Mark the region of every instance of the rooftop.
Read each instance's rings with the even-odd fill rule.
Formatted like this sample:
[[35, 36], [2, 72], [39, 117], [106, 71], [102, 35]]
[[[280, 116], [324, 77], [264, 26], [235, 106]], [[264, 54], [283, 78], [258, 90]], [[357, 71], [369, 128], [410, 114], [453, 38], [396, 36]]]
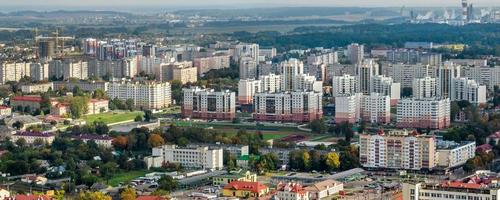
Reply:
[[253, 182], [237, 181], [233, 181], [225, 186], [224, 189], [235, 190], [242, 190], [249, 191], [253, 193], [258, 193], [263, 190], [268, 188], [267, 186], [262, 184], [259, 182]]
[[36, 102], [38, 103], [42, 101], [42, 97], [40, 96], [16, 96], [11, 99], [11, 101], [23, 101]]
[[103, 135], [89, 134], [81, 134], [77, 136], [73, 136], [74, 139], [87, 140], [112, 140], [113, 138], [107, 135]]
[[14, 135], [21, 136], [26, 136], [43, 137], [53, 137], [54, 135], [53, 133], [49, 132], [42, 132], [30, 131], [27, 131], [23, 132], [18, 132]]

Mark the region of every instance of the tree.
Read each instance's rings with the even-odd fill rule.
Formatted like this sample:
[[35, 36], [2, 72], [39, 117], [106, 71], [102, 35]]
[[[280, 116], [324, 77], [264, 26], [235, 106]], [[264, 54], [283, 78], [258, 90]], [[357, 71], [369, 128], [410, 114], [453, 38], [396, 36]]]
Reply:
[[144, 119], [146, 122], [150, 122], [153, 116], [152, 116], [153, 114], [151, 110], [147, 110], [143, 112], [145, 113], [144, 115]]
[[109, 127], [104, 122], [100, 121], [95, 121], [94, 124], [95, 132], [100, 135], [103, 135], [108, 134], [109, 130]]
[[52, 106], [50, 97], [48, 93], [45, 93], [41, 96], [42, 100], [40, 103], [40, 110], [44, 112], [45, 113], [50, 113], [51, 106], [51, 104]]
[[135, 189], [131, 188], [132, 187], [128, 187], [124, 189], [120, 194], [120, 200], [135, 200], [137, 196], [136, 193]]
[[116, 169], [117, 164], [112, 162], [108, 162], [100, 166], [100, 172], [101, 176], [105, 178], [106, 181], [108, 181], [112, 176]]
[[159, 186], [159, 190], [160, 189], [170, 192], [176, 189], [178, 184], [176, 180], [174, 180], [171, 176], [167, 176], [165, 175], [160, 178], [158, 182]]
[[326, 153], [325, 164], [330, 171], [333, 170], [338, 169], [340, 166], [340, 158], [338, 154], [334, 152]]
[[24, 123], [20, 121], [17, 121], [13, 123], [12, 126], [14, 128], [18, 129], [18, 130], [22, 128], [23, 126], [24, 128]]
[[16, 140], [15, 143], [18, 147], [25, 147], [27, 144], [26, 140], [24, 138], [20, 138]]
[[83, 191], [84, 192], [80, 192], [77, 197], [76, 200], [112, 200], [111, 196], [106, 195], [101, 192]]
[[73, 119], [77, 119], [88, 112], [88, 108], [89, 98], [84, 96], [77, 96], [79, 97], [74, 97], [70, 99], [70, 112]]
[[143, 117], [141, 115], [137, 115], [134, 120], [135, 122], [139, 122], [143, 121]]
[[160, 146], [166, 143], [165, 142], [164, 140], [160, 135], [156, 134], [151, 134], [149, 138], [148, 139], [148, 143], [152, 148]]
[[73, 96], [83, 96], [83, 92], [81, 90], [79, 86], [74, 86], [72, 90]]
[[128, 141], [127, 137], [121, 136], [117, 136], [119, 137], [114, 138], [112, 143], [113, 143], [114, 146], [121, 149], [126, 149], [127, 147]]
[[96, 89], [93, 94], [93, 98], [96, 99], [107, 99], [107, 96], [105, 91], [101, 89]]
[[135, 104], [133, 99], [130, 98], [126, 100], [125, 103], [127, 109], [131, 111], [135, 110], [134, 109], [134, 106]]
[[326, 132], [327, 128], [326, 124], [325, 124], [323, 119], [317, 119], [310, 122], [309, 126], [313, 132], [319, 133], [320, 134], [324, 134]]

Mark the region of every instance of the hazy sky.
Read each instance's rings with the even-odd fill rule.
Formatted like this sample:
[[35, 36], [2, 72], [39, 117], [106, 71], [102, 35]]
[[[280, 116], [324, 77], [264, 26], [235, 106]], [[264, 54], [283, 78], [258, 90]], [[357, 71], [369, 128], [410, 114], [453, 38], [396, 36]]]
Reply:
[[[460, 6], [460, 0], [0, 0], [0, 5], [4, 6], [19, 7], [25, 6], [30, 7], [37, 6], [58, 8], [77, 7], [96, 7], [103, 6], [107, 7], [118, 6], [135, 6], [146, 7], [150, 6], [173, 7], [198, 7], [208, 6], [212, 7], [216, 6], [229, 7], [273, 7], [280, 6], [284, 7], [289, 6], [348, 6], [371, 7], [409, 6], [430, 7], [456, 7]], [[500, 5], [500, 0], [468, 0], [476, 6], [496, 6]]]

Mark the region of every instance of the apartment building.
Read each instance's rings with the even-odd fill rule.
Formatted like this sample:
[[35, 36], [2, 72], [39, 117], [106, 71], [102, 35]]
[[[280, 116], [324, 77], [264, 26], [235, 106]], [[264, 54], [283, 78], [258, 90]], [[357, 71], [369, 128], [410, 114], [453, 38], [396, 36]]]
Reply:
[[193, 63], [195, 68], [196, 67], [198, 72], [198, 76], [202, 76], [205, 73], [213, 69], [218, 69], [229, 68], [230, 66], [230, 57], [227, 55], [220, 55], [218, 56], [207, 57], [201, 58], [195, 58]]
[[482, 85], [479, 85], [475, 80], [469, 79], [465, 77], [462, 77], [458, 78], [453, 78], [452, 81], [452, 89], [451, 93], [450, 98], [453, 101], [459, 101], [463, 100], [476, 104], [484, 104], [487, 102], [486, 95], [487, 91], [486, 86]]
[[242, 57], [239, 62], [239, 71], [240, 79], [256, 79], [258, 75], [257, 72], [257, 67], [258, 63], [254, 58], [248, 57]]
[[30, 66], [30, 75], [31, 79], [35, 81], [39, 81], [48, 80], [49, 78], [49, 64], [47, 63], [31, 63]]
[[356, 88], [357, 84], [356, 77], [348, 74], [345, 74], [341, 76], [334, 76], [332, 80], [332, 89], [333, 97], [336, 97], [346, 95], [351, 95], [356, 93], [357, 92]]
[[54, 89], [53, 83], [51, 82], [49, 82], [47, 83], [32, 84], [26, 85], [22, 85], [21, 87], [21, 91], [24, 93], [42, 93], [46, 92], [50, 89]]
[[80, 81], [76, 82], [68, 81], [54, 81], [56, 82], [52, 82], [54, 86], [53, 90], [56, 90], [61, 88], [65, 88], [69, 91], [72, 91], [74, 87], [76, 87], [80, 88], [80, 90], [88, 92], [93, 92], [99, 89], [105, 91], [109, 90], [108, 89], [109, 82], [97, 81]]
[[500, 189], [496, 182], [498, 178], [483, 178], [471, 179], [469, 178], [465, 180], [472, 180], [471, 182], [455, 181], [451, 181], [434, 184], [411, 182], [403, 183], [402, 189], [403, 195], [403, 200], [445, 200], [452, 199], [475, 200], [496, 200], [500, 194]]
[[335, 103], [336, 107], [335, 112], [335, 122], [340, 123], [344, 122], [353, 123], [357, 122], [361, 120], [371, 123], [379, 123], [383, 124], [390, 123], [390, 97], [379, 93], [372, 93], [369, 95], [364, 95], [360, 93], [356, 93], [352, 95], [347, 95], [339, 96], [335, 98]]
[[413, 170], [432, 169], [437, 166], [436, 155], [435, 137], [433, 136], [419, 135], [414, 133], [410, 134], [406, 131], [397, 131], [385, 133], [382, 131], [376, 134], [360, 134], [360, 162], [364, 168], [378, 168], [401, 169]]
[[464, 76], [474, 80], [478, 83], [482, 85], [486, 85], [488, 89], [488, 90], [493, 91], [494, 87], [496, 86], [500, 86], [500, 66], [490, 67], [476, 67], [467, 66], [462, 68]]
[[322, 94], [313, 92], [284, 92], [280, 93], [255, 93], [253, 102], [255, 110], [252, 117], [257, 121], [268, 121], [309, 122], [322, 117]]
[[357, 77], [358, 85], [357, 89], [358, 89], [360, 93], [367, 94], [371, 93], [370, 92], [370, 82], [373, 76], [379, 75], [379, 65], [376, 63], [374, 59], [364, 59], [362, 62], [356, 65], [357, 69], [356, 73]]
[[307, 64], [309, 65], [324, 64], [328, 65], [336, 63], [338, 63], [338, 56], [337, 52], [328, 52], [324, 53], [320, 53], [309, 55], [307, 58]]
[[109, 98], [112, 99], [117, 98], [123, 101], [130, 99], [134, 100], [134, 105], [139, 108], [150, 109], [160, 109], [165, 108], [170, 106], [171, 102], [171, 87], [169, 82], [162, 83], [151, 81], [137, 81], [133, 82], [129, 81], [122, 81], [120, 82], [115, 82], [109, 83], [107, 93]]
[[401, 90], [400, 83], [395, 83], [391, 77], [387, 77], [382, 75], [376, 75], [371, 78], [370, 83], [370, 93], [379, 93], [383, 95], [391, 97], [390, 98], [390, 105], [393, 106], [397, 105], [398, 100], [399, 102]]
[[437, 85], [436, 78], [432, 78], [432, 77], [427, 76], [423, 78], [418, 78], [413, 80], [413, 88], [412, 86], [413, 97], [417, 99], [431, 98], [435, 98], [437, 95]]
[[1, 84], [5, 84], [10, 81], [18, 81], [25, 76], [30, 76], [30, 63], [19, 63], [13, 62], [15, 63], [9, 63], [4, 62], [0, 63], [0, 82]]
[[235, 93], [227, 90], [225, 91], [215, 92], [214, 90], [206, 89], [202, 89], [198, 87], [193, 87], [195, 88], [183, 89], [184, 98], [182, 108], [182, 116], [186, 118], [216, 119], [221, 120], [231, 120], [235, 118], [235, 108], [236, 102]]
[[145, 161], [148, 169], [152, 167], [161, 167], [165, 163], [175, 163], [180, 165], [186, 168], [193, 168], [211, 170], [219, 170], [223, 169], [223, 151], [221, 148], [215, 149], [211, 149], [207, 147], [189, 148], [180, 148], [175, 145], [163, 145], [163, 146], [152, 148], [152, 156], [145, 157]]
[[452, 141], [437, 140], [437, 146], [438, 166], [445, 168], [454, 168], [462, 165], [466, 163], [467, 161], [475, 156], [476, 147], [476, 143], [473, 141], [464, 141], [459, 143]]
[[415, 79], [422, 78], [428, 76], [432, 77], [436, 77], [435, 67], [433, 66], [418, 64], [413, 65], [407, 64], [402, 64], [392, 64], [387, 67], [384, 71], [384, 75], [392, 78], [394, 82], [399, 83], [401, 88], [411, 88], [413, 85], [413, 80]]
[[64, 62], [63, 65], [63, 76], [64, 80], [69, 80], [70, 78], [74, 78], [80, 80], [84, 80], [88, 78], [88, 62], [78, 61], [76, 62]]
[[24, 139], [25, 140], [27, 144], [33, 144], [37, 141], [40, 141], [46, 143], [50, 145], [54, 140], [55, 139], [55, 135], [53, 133], [47, 132], [42, 132], [26, 131], [22, 131], [16, 133], [11, 136], [13, 142], [15, 142], [20, 139]]
[[173, 75], [172, 79], [180, 81], [183, 84], [189, 83], [193, 83], [197, 82], [197, 75], [198, 77], [197, 68], [195, 67], [177, 67], [173, 69]]
[[450, 126], [450, 99], [439, 99], [435, 98], [431, 99], [426, 99], [404, 98], [399, 101], [397, 105], [397, 121], [396, 126], [399, 128], [421, 128], [442, 129]]
[[354, 93], [356, 94], [348, 94], [340, 96], [335, 97], [335, 122], [338, 124], [344, 122], [353, 123], [357, 122], [360, 118], [360, 103], [362, 94], [358, 93]]
[[238, 62], [244, 57], [248, 57], [253, 59], [257, 64], [259, 61], [259, 55], [260, 49], [259, 44], [251, 43], [240, 43], [238, 44], [232, 45], [230, 49], [229, 50], [230, 54], [232, 57], [233, 61]]
[[251, 104], [253, 103], [253, 94], [261, 92], [261, 85], [262, 81], [261, 80], [247, 79], [241, 79], [238, 83], [238, 102], [240, 105]]
[[347, 56], [349, 60], [352, 64], [357, 64], [361, 62], [362, 62], [364, 55], [364, 45], [360, 45], [356, 43], [354, 43], [347, 46]]
[[289, 59], [291, 60], [284, 61], [280, 63], [281, 73], [281, 90], [284, 91], [292, 91], [294, 90], [295, 82], [297, 75], [299, 75], [303, 74], [303, 70], [304, 66], [302, 62], [296, 59]]

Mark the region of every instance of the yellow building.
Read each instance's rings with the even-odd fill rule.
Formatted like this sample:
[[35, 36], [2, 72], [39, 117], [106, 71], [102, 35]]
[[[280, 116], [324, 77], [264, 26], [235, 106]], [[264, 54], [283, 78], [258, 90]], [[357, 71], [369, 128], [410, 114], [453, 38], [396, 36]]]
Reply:
[[245, 171], [247, 172], [235, 173], [218, 176], [213, 177], [213, 185], [216, 186], [224, 186], [234, 181], [238, 181], [255, 182], [257, 181], [257, 174], [253, 173], [249, 172], [251, 171]]
[[233, 181], [225, 186], [223, 189], [223, 196], [230, 197], [248, 198], [253, 197], [262, 197], [266, 195], [269, 191], [269, 188], [265, 185], [262, 184], [258, 182]]

